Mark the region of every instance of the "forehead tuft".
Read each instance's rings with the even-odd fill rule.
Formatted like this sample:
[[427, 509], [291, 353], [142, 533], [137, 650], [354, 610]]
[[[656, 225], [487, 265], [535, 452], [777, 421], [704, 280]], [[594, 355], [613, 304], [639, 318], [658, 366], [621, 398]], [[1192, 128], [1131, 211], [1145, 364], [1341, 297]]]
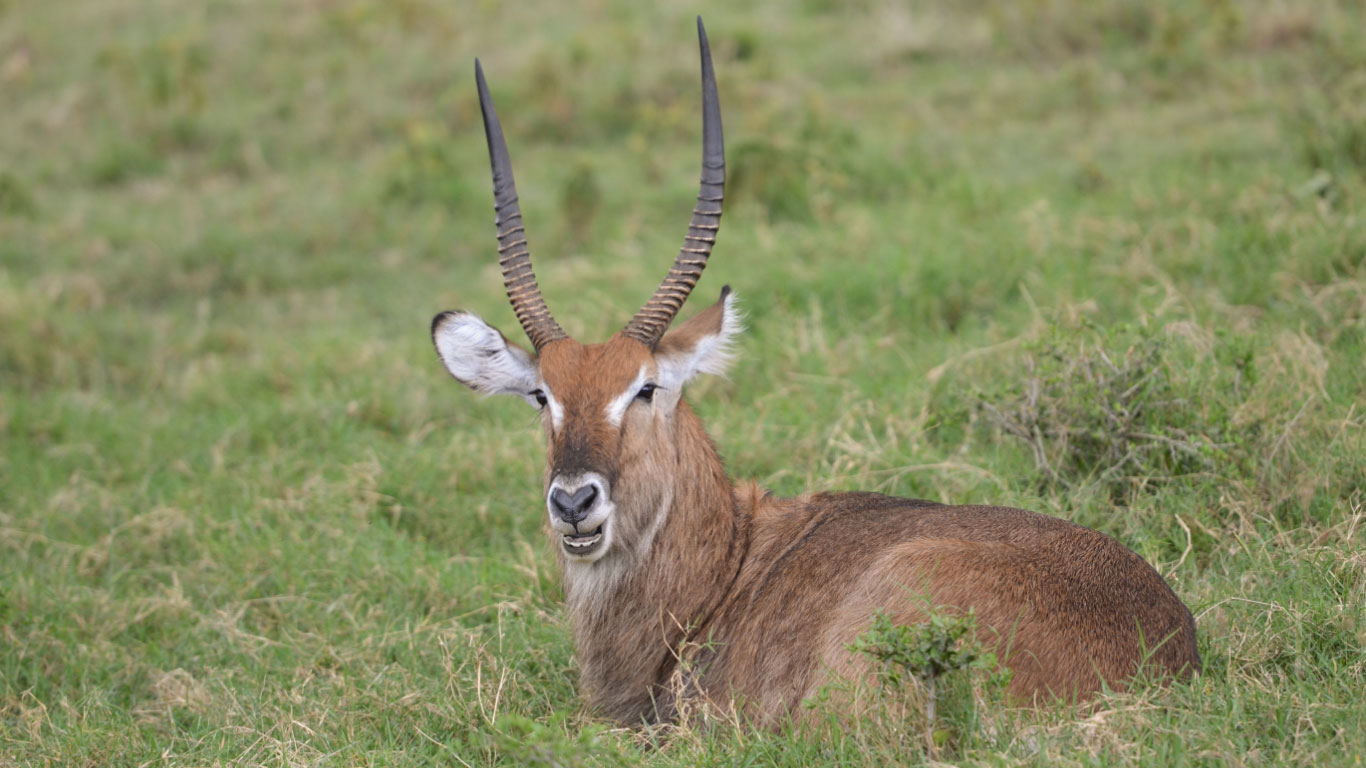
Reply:
[[548, 387], [562, 400], [609, 398], [616, 395], [636, 378], [642, 366], [647, 366], [653, 371], [653, 356], [644, 344], [618, 334], [602, 344], [583, 345], [568, 339], [551, 343], [541, 350], [539, 365], [541, 374]]

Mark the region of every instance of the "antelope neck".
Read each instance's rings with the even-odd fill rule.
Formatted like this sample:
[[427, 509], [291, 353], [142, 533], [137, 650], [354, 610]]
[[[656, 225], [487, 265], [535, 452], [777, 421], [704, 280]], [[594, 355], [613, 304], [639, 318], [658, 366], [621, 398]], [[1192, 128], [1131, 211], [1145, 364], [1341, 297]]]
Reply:
[[[611, 604], [600, 611], [570, 611], [585, 692], [603, 712], [626, 721], [667, 717], [659, 707], [669, 707], [666, 685], [677, 664], [681, 644], [704, 633], [719, 609], [728, 601], [748, 547], [749, 519], [736, 502], [734, 489], [709, 438], [685, 401], [679, 403], [675, 419], [678, 460], [672, 479], [672, 499], [650, 553], [634, 561], [620, 575], [613, 591], [600, 597]], [[611, 649], [638, 648], [638, 654], [627, 660]], [[613, 692], [637, 691], [631, 696]]]

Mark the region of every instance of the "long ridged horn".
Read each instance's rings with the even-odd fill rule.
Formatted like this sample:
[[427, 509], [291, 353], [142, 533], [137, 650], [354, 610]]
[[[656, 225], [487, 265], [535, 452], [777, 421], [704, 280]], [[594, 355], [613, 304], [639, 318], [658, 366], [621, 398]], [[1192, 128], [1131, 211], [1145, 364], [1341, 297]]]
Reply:
[[623, 335], [636, 339], [653, 349], [666, 331], [699, 279], [715, 242], [722, 211], [725, 176], [724, 144], [719, 102], [708, 41], [700, 15], [697, 22], [701, 57], [703, 112], [703, 150], [700, 186], [697, 201], [683, 245], [670, 271], [654, 294], [622, 331]]
[[537, 351], [550, 342], [568, 337], [548, 310], [535, 277], [530, 258], [508, 150], [480, 63], [476, 58], [475, 65], [478, 92], [492, 171], [499, 258], [506, 292], [518, 320]]

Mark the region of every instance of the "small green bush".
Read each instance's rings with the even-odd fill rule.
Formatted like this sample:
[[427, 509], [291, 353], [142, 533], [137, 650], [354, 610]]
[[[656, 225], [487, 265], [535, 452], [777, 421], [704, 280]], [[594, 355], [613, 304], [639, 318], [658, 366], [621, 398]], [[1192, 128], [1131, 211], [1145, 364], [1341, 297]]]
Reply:
[[881, 609], [875, 613], [870, 629], [849, 645], [850, 650], [863, 654], [877, 662], [878, 680], [885, 689], [896, 692], [913, 679], [924, 687], [926, 749], [932, 757], [953, 740], [960, 744], [968, 740], [977, 728], [979, 717], [972, 687], [973, 677], [985, 678], [990, 688], [1000, 692], [1009, 681], [1010, 671], [999, 667], [995, 654], [985, 648], [977, 638], [975, 613], [970, 609], [964, 614], [930, 609], [923, 624], [896, 625]]
[[1106, 329], [1084, 328], [1064, 334], [1055, 329], [1028, 347], [1021, 360], [1022, 376], [999, 390], [981, 395], [980, 405], [996, 428], [1028, 445], [1037, 468], [1041, 489], [1070, 491], [1083, 487], [1098, 487], [1118, 502], [1169, 483], [1225, 469], [1240, 460], [1236, 451], [1247, 425], [1235, 425], [1232, 413], [1246, 388], [1238, 383], [1250, 376], [1251, 357], [1230, 352], [1204, 356], [1162, 326], [1121, 325]]

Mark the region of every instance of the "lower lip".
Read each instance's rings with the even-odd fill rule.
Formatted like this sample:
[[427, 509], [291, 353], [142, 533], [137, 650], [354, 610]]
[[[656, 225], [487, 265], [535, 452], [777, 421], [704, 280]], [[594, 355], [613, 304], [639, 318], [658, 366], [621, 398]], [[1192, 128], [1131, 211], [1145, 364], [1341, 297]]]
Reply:
[[562, 547], [566, 554], [577, 557], [582, 557], [594, 553], [602, 546], [605, 535], [600, 529], [599, 532], [590, 537], [583, 539], [579, 542], [571, 543], [571, 537], [562, 536]]

